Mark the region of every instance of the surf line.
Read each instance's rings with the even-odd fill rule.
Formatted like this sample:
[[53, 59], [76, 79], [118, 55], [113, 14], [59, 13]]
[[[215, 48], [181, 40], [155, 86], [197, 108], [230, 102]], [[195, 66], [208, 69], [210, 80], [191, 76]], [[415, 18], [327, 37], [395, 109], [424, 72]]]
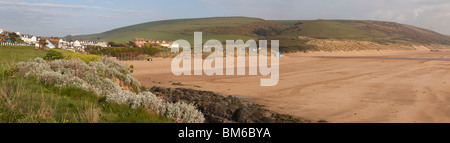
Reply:
[[[202, 41], [203, 41], [202, 32], [195, 32], [194, 35], [193, 62], [194, 64], [192, 72], [192, 57], [191, 44], [185, 40], [178, 40], [174, 42], [180, 45], [177, 47], [173, 47], [171, 51], [179, 54], [181, 46], [182, 52], [172, 60], [171, 67], [172, 72], [175, 76], [179, 76], [183, 75], [187, 76], [194, 75], [199, 76], [204, 74], [208, 76], [223, 76], [224, 74], [229, 75], [235, 75], [235, 68], [237, 68], [237, 75], [246, 75], [246, 51], [248, 51], [249, 67], [249, 75], [255, 76], [259, 74], [263, 76], [270, 76], [270, 78], [261, 78], [260, 86], [276, 86], [279, 81], [279, 59], [280, 55], [279, 50], [279, 40], [271, 40], [270, 57], [271, 64], [269, 69], [268, 64], [268, 54], [269, 50], [267, 40], [260, 40], [258, 46], [255, 40], [249, 40], [245, 42], [242, 40], [226, 40], [226, 49], [224, 52], [224, 47], [220, 41], [216, 40], [209, 40], [203, 45]], [[203, 53], [213, 52], [203, 61]], [[224, 61], [223, 59], [226, 55], [226, 73], [224, 73]], [[237, 62], [237, 67], [235, 67], [235, 58]], [[237, 54], [235, 57], [235, 49]], [[214, 47], [214, 52], [211, 51]]]

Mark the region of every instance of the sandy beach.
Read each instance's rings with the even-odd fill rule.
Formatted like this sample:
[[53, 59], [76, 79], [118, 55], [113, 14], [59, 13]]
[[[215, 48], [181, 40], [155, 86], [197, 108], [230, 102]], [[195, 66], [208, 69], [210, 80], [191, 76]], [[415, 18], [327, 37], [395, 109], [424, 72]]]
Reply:
[[[133, 74], [147, 89], [153, 86], [183, 88], [189, 88], [216, 92], [221, 94], [251, 97], [250, 101], [265, 105], [271, 110], [281, 114], [286, 114], [314, 121], [323, 120], [330, 122], [357, 123], [361, 122], [368, 123], [420, 123], [424, 122], [429, 123], [439, 122], [450, 123], [450, 61], [426, 60], [420, 60], [420, 58], [450, 58], [450, 51], [432, 52], [426, 49], [413, 51], [388, 51], [336, 52], [332, 53], [324, 52], [288, 54], [280, 60], [280, 76], [279, 85], [272, 87], [260, 87], [260, 76], [174, 76], [170, 70], [172, 59], [154, 58], [153, 62], [141, 61], [128, 61], [123, 63], [134, 66], [135, 70]], [[330, 56], [355, 57], [419, 58], [414, 60], [371, 59], [337, 58], [326, 58]], [[177, 85], [172, 83], [182, 83]]]

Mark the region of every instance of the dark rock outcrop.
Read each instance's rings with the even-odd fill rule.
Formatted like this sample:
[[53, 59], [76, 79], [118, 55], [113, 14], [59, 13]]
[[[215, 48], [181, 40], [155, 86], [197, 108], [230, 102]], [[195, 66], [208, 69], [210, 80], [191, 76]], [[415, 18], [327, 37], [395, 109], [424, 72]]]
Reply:
[[190, 89], [176, 88], [170, 88], [154, 87], [150, 89], [151, 92], [167, 101], [172, 102], [177, 102], [181, 101], [187, 103], [192, 103], [198, 106], [198, 108], [204, 115], [207, 123], [300, 123], [309, 122], [309, 121], [300, 119], [287, 115], [283, 115], [272, 112], [266, 109], [264, 109], [262, 105], [254, 104], [235, 97], [229, 96], [225, 96], [211, 92], [207, 91], [202, 91]]

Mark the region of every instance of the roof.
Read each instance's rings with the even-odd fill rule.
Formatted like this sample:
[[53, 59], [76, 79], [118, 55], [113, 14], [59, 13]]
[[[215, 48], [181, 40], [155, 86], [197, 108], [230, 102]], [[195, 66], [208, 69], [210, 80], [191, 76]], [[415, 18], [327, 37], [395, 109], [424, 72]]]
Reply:
[[54, 45], [54, 46], [59, 47], [59, 40], [53, 39], [48, 40]]
[[145, 39], [143, 38], [135, 38], [134, 41], [145, 41]]

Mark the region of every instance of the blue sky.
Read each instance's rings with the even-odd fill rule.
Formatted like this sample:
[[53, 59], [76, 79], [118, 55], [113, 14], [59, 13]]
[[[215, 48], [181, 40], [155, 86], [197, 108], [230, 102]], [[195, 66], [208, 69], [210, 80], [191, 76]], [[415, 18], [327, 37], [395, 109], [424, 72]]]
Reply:
[[152, 21], [182, 18], [192, 18], [226, 16], [243, 16], [263, 18], [271, 20], [310, 19], [351, 19], [391, 21], [413, 25], [433, 30], [441, 33], [450, 35], [450, 1], [446, 0], [81, 0], [77, 1], [69, 0], [0, 0], [0, 29], [44, 36], [60, 36], [86, 34], [102, 32], [116, 28]]

